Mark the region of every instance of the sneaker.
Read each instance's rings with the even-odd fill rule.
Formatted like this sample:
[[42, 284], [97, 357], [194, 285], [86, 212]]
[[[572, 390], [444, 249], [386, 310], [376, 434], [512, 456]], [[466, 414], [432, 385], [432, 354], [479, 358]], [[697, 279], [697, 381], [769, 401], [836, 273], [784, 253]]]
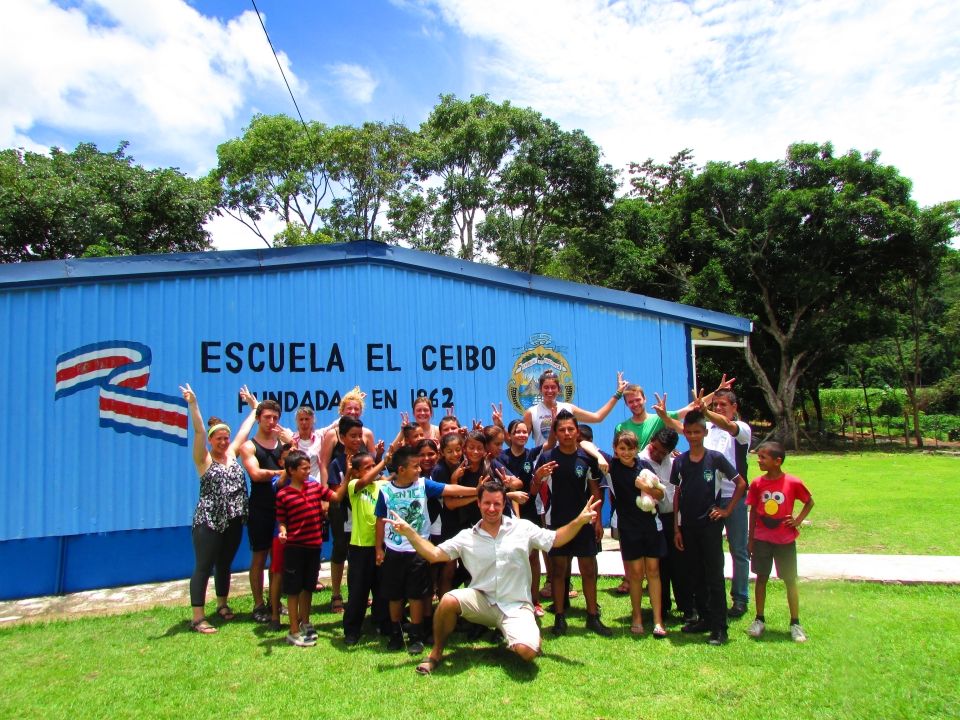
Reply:
[[765, 624], [763, 620], [755, 619], [746, 631], [749, 636], [754, 638], [758, 638], [765, 632]]
[[558, 636], [566, 635], [568, 629], [567, 622], [563, 614], [556, 614], [554, 624], [552, 630], [553, 635]]
[[602, 623], [599, 615], [587, 615], [586, 628], [603, 637], [610, 637], [613, 633], [611, 629]]
[[700, 633], [707, 632], [711, 629], [709, 623], [705, 620], [701, 620], [697, 619], [692, 622], [689, 622], [682, 626], [681, 631], [684, 633]]
[[267, 629], [272, 632], [277, 632], [281, 631], [282, 627], [280, 621], [271, 619], [267, 624]]
[[695, 610], [682, 614], [682, 623], [686, 625], [696, 623], [699, 618]]
[[534, 606], [534, 613], [535, 617], [539, 618], [544, 617], [546, 613], [544, 609], [540, 603], [536, 603]]
[[802, 643], [807, 641], [807, 637], [801, 626], [798, 623], [791, 625], [791, 637], [795, 642]]
[[270, 622], [272, 616], [270, 611], [266, 605], [259, 605], [252, 610], [252, 617], [255, 622], [264, 624]]
[[423, 653], [425, 648], [423, 643], [418, 639], [411, 639], [407, 646], [407, 650], [410, 655], [419, 655]]
[[388, 642], [387, 649], [391, 651], [399, 651], [404, 649], [404, 642], [403, 637], [401, 633], [394, 633], [391, 634]]
[[310, 623], [303, 623], [301, 626], [301, 634], [306, 637], [310, 637], [317, 638], [318, 634], [314, 626]]
[[739, 601], [735, 601], [729, 609], [728, 612], [728, 617], [735, 619], [742, 617], [747, 611], [747, 606], [745, 602]]
[[712, 631], [708, 639], [708, 644], [712, 646], [719, 646], [728, 643], [728, 635], [726, 630], [722, 630], [720, 631]]
[[296, 647], [311, 647], [316, 645], [316, 638], [305, 637], [298, 633], [296, 634], [288, 633], [285, 639], [287, 644]]
[[356, 635], [351, 634], [344, 637], [344, 644], [348, 646], [354, 646], [358, 644], [360, 638]]

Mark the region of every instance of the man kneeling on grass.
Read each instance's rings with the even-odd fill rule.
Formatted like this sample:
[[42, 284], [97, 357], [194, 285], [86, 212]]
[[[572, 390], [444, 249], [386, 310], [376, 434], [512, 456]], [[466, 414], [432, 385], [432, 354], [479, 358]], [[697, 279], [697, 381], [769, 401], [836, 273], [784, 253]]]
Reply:
[[548, 551], [572, 541], [582, 527], [595, 520], [601, 501], [589, 501], [579, 516], [555, 531], [542, 528], [524, 519], [503, 517], [507, 488], [498, 480], [487, 480], [478, 487], [478, 502], [481, 513], [481, 521], [436, 546], [418, 534], [395, 513], [388, 520], [397, 532], [409, 540], [419, 554], [431, 563], [442, 563], [460, 559], [471, 576], [471, 587], [452, 590], [443, 596], [434, 614], [434, 645], [428, 657], [415, 668], [419, 674], [429, 674], [439, 665], [445, 643], [461, 615], [468, 621], [499, 629], [506, 638], [508, 648], [526, 661], [531, 661], [540, 654], [540, 633], [534, 613], [531, 595], [531, 571], [528, 557], [532, 550]]

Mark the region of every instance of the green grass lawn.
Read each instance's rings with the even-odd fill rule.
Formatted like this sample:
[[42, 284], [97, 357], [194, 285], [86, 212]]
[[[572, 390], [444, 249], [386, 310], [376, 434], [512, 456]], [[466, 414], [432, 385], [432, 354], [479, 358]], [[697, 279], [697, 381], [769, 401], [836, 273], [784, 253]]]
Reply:
[[[960, 716], [956, 671], [960, 664], [958, 589], [940, 586], [886, 586], [856, 583], [802, 583], [802, 620], [811, 640], [803, 646], [790, 641], [783, 585], [772, 582], [767, 615], [769, 632], [759, 642], [744, 635], [749, 616], [731, 624], [731, 642], [723, 648], [707, 647], [704, 636], [687, 637], [676, 630], [663, 642], [629, 635], [629, 600], [611, 594], [614, 581], [605, 579], [600, 587], [605, 620], [617, 629], [614, 639], [583, 634], [582, 600], [574, 600], [568, 636], [556, 640], [545, 632], [544, 657], [528, 666], [491, 642], [468, 643], [456, 634], [445, 663], [430, 678], [414, 675], [415, 660], [403, 653], [388, 653], [371, 637], [352, 650], [342, 645], [338, 616], [323, 613], [314, 617], [321, 635], [317, 648], [299, 649], [283, 645], [282, 637], [242, 619], [224, 626], [217, 636], [201, 636], [187, 631], [187, 608], [165, 608], [123, 616], [20, 626], [0, 629], [0, 717], [7, 718], [369, 718], [424, 719], [469, 718], [740, 718], [943, 718]], [[249, 613], [249, 597], [236, 602], [236, 607]]]
[[[960, 517], [960, 457], [946, 455], [868, 452], [835, 454], [826, 453], [787, 455], [784, 470], [801, 478], [814, 496], [815, 506], [797, 541], [800, 553], [856, 553], [960, 555], [960, 535], [957, 531], [957, 522]], [[750, 478], [758, 475], [755, 456], [750, 459]]]

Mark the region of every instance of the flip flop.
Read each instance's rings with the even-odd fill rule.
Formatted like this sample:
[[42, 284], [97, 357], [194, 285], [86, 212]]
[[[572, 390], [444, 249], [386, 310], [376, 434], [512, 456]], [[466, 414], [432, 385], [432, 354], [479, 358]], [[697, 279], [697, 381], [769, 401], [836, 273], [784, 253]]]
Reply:
[[653, 636], [658, 639], [662, 639], [666, 637], [668, 633], [660, 624], [656, 624], [652, 632]]
[[200, 634], [214, 634], [218, 632], [217, 628], [214, 627], [205, 619], [190, 622], [190, 628], [191, 630]]
[[224, 605], [217, 608], [216, 612], [219, 617], [224, 621], [230, 621], [234, 619], [235, 615], [232, 610], [228, 605]]
[[415, 672], [420, 675], [430, 675], [440, 662], [439, 660], [435, 660], [430, 657], [428, 657], [415, 667]]
[[638, 635], [644, 635], [645, 630], [643, 625], [632, 624], [630, 628], [631, 633]]
[[628, 581], [624, 581], [614, 589], [615, 594], [625, 595], [629, 594], [630, 590]]

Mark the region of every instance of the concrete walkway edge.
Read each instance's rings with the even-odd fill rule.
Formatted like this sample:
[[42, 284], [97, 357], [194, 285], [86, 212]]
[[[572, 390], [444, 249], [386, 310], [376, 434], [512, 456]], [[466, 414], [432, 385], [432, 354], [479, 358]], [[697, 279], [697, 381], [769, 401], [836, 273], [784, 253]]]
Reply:
[[[166, 582], [74, 593], [68, 595], [42, 597], [0, 602], [0, 626], [29, 622], [74, 618], [86, 615], [103, 615], [133, 612], [160, 606], [182, 605], [186, 613], [189, 600], [189, 580], [177, 580]], [[960, 556], [868, 555], [844, 554], [801, 554], [798, 558], [798, 571], [803, 580], [846, 580], [904, 584], [960, 584]], [[623, 566], [616, 542], [605, 538], [603, 545], [605, 549], [598, 555], [598, 569], [601, 576], [622, 576]], [[243, 572], [233, 575], [231, 596], [250, 595], [248, 575]], [[320, 580], [329, 586], [329, 563], [324, 563]], [[731, 577], [732, 565], [728, 553], [726, 559], [726, 577]], [[318, 603], [326, 601], [329, 597], [320, 593]], [[207, 600], [213, 601], [211, 586]], [[574, 561], [573, 572], [578, 572]]]

